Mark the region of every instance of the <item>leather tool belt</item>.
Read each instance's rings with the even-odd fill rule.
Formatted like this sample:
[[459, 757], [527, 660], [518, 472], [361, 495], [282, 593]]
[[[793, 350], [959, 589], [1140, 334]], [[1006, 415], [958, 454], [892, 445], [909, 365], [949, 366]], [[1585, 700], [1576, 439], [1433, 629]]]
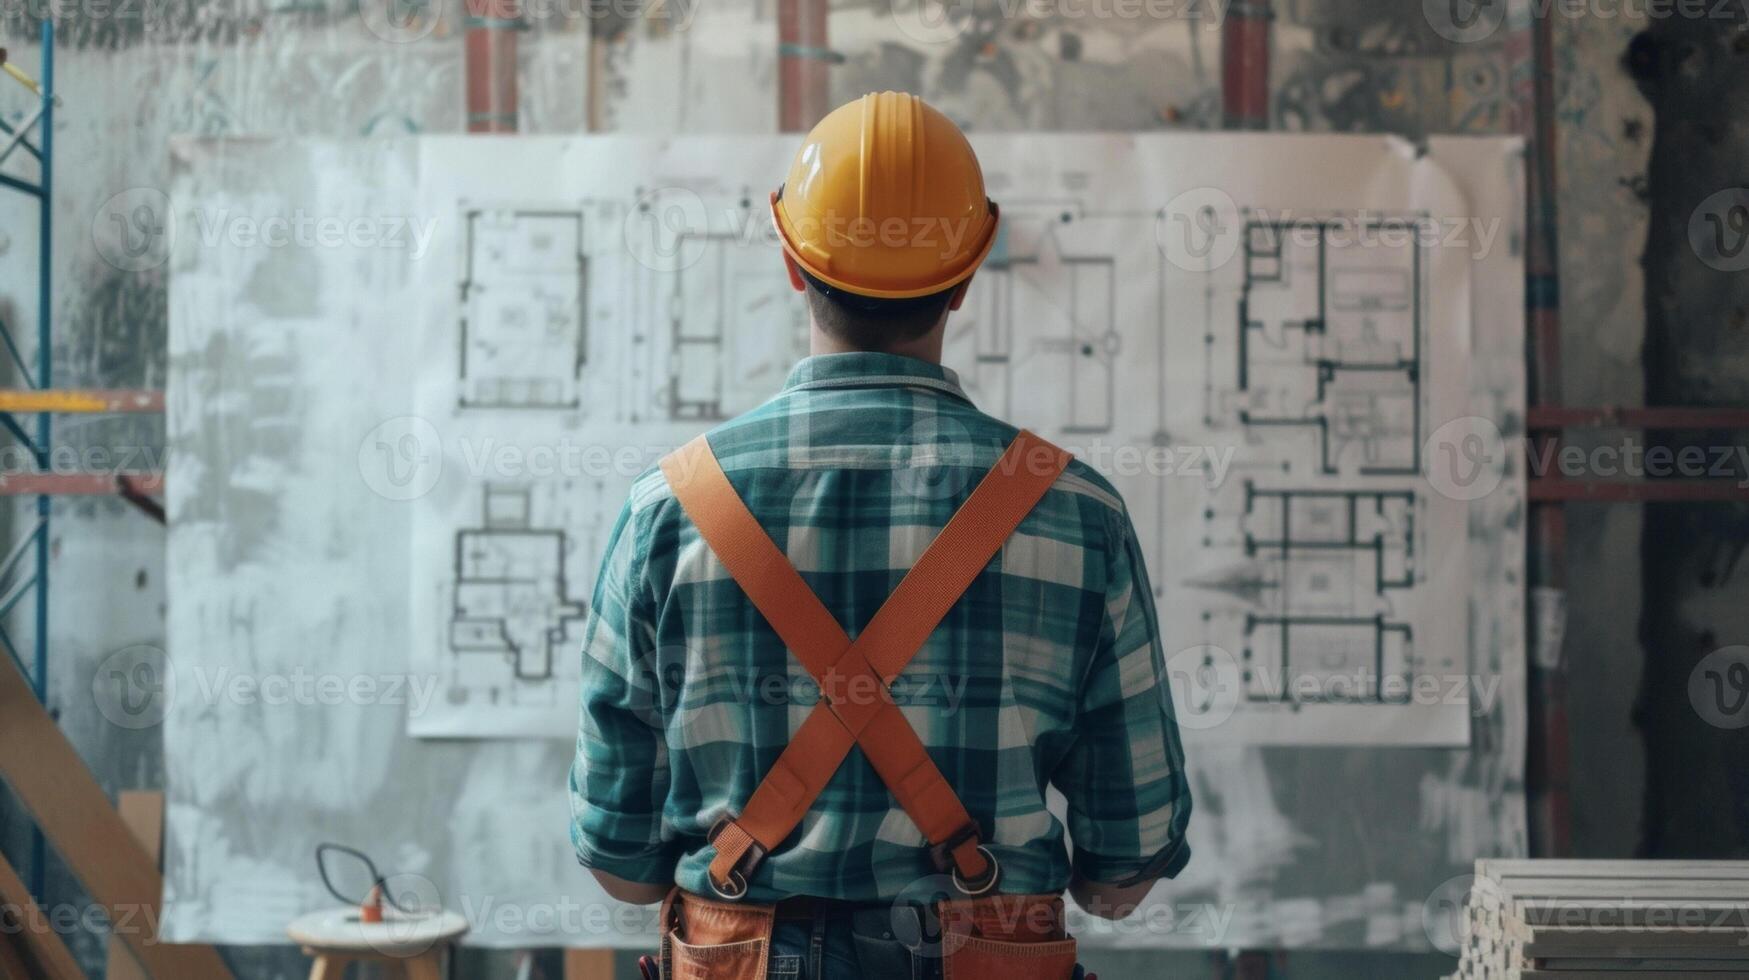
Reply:
[[[1063, 898], [1053, 895], [999, 895], [940, 901], [924, 908], [898, 902], [886, 907], [864, 906], [854, 915], [885, 918], [889, 934], [895, 934], [887, 956], [890, 966], [870, 961], [869, 951], [860, 950], [865, 976], [909, 976], [908, 958], [940, 958], [943, 980], [1068, 980], [1076, 974], [1077, 943], [1065, 931]], [[794, 903], [761, 904], [710, 899], [676, 889], [662, 907], [661, 961], [662, 980], [767, 980], [775, 924], [799, 911]]]

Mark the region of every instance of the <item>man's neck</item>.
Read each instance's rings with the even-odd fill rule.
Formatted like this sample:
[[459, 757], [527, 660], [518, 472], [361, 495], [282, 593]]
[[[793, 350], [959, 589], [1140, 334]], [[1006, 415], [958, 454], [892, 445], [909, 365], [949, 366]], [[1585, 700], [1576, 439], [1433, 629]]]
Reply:
[[884, 353], [912, 358], [936, 364], [941, 363], [943, 348], [944, 330], [939, 326], [925, 335], [916, 339], [897, 343], [875, 350], [851, 346], [837, 340], [815, 325], [810, 326], [810, 355], [858, 352]]

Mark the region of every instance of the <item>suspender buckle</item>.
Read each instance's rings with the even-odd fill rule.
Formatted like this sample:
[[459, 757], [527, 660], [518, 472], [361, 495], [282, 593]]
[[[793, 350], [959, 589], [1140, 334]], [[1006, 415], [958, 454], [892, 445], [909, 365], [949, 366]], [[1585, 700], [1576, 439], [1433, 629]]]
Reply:
[[[941, 843], [932, 846], [930, 853], [931, 859], [938, 871], [950, 873], [955, 886], [964, 894], [973, 897], [987, 893], [995, 887], [1000, 875], [1000, 865], [994, 854], [981, 843], [981, 829], [975, 820], [967, 824]], [[976, 845], [976, 851], [984, 860], [987, 866], [984, 873], [971, 880], [963, 878], [955, 854], [968, 843]]]
[[733, 846], [742, 850], [720, 882], [715, 866], [705, 875], [712, 889], [719, 897], [729, 901], [738, 901], [747, 894], [749, 880], [768, 853], [766, 849], [736, 824], [734, 818], [724, 814], [712, 827], [706, 836], [709, 843], [719, 847], [719, 855], [731, 842], [719, 843], [719, 838], [732, 827], [738, 832], [731, 838]]
[[955, 867], [954, 852], [967, 843], [981, 842], [981, 829], [975, 820], [956, 831], [942, 842], [931, 847], [929, 855], [938, 872], [945, 873]]

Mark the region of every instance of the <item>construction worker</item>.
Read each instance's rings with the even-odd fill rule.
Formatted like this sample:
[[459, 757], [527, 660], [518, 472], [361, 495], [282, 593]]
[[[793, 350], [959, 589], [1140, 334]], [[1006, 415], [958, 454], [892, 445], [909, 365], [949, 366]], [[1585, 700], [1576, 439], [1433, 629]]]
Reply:
[[[1066, 980], [1080, 974], [1063, 922], [1064, 889], [1088, 912], [1118, 919], [1188, 860], [1185, 833], [1191, 806], [1149, 581], [1121, 496], [1091, 467], [975, 408], [941, 360], [945, 324], [997, 237], [998, 216], [969, 143], [951, 121], [916, 97], [887, 91], [839, 107], [808, 134], [771, 206], [789, 277], [811, 311], [811, 351], [772, 400], [678, 450], [636, 481], [609, 543], [586, 626], [580, 731], [571, 781], [574, 849], [611, 897], [634, 903], [662, 902], [662, 976], [719, 980], [931, 977]], [[1066, 821], [1046, 809], [1050, 786], [1066, 797]]]

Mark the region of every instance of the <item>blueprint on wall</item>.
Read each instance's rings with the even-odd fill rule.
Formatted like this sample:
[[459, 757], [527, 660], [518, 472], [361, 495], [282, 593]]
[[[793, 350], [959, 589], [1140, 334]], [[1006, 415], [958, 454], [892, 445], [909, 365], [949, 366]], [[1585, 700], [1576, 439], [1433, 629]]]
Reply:
[[[171, 255], [170, 302], [168, 616], [174, 700], [163, 724], [167, 778], [165, 940], [282, 943], [284, 922], [329, 901], [309, 858], [314, 835], [359, 846], [470, 918], [472, 944], [522, 948], [567, 944], [649, 948], [652, 924], [606, 899], [568, 853], [564, 774], [573, 753], [577, 646], [600, 551], [633, 475], [681, 440], [767, 396], [800, 349], [803, 324], [765, 233], [764, 174], [782, 174], [792, 148], [784, 138], [430, 138], [407, 141], [218, 140], [178, 143], [172, 200], [181, 229], [207, 218], [318, 216], [431, 229], [428, 249], [351, 238], [317, 248], [181, 234]], [[1139, 928], [1076, 922], [1087, 945], [1427, 949], [1426, 904], [1477, 855], [1524, 852], [1523, 478], [1516, 465], [1494, 486], [1397, 473], [1419, 444], [1425, 470], [1470, 440], [1410, 440], [1475, 415], [1522, 434], [1521, 150], [1513, 140], [1433, 139], [1423, 153], [1389, 138], [1158, 135], [978, 138], [1008, 230], [954, 326], [947, 356], [981, 406], [1038, 428], [1115, 475], [1148, 552], [1196, 802], [1190, 867], [1155, 894]], [[1477, 686], [1410, 706], [1367, 699], [1367, 673], [1439, 678], [1455, 655]], [[1431, 237], [1407, 252], [1398, 231], [1467, 217], [1494, 227], [1491, 244]], [[231, 693], [237, 677], [312, 696], [273, 704]], [[1284, 702], [1261, 664], [1310, 680]], [[551, 737], [423, 738], [468, 733]]]
[[[981, 408], [1055, 439], [1109, 475], [1126, 497], [1152, 569], [1181, 716], [1191, 736], [1264, 743], [1462, 744], [1468, 740], [1470, 671], [1465, 599], [1466, 502], [1440, 495], [1423, 476], [1423, 449], [1437, 421], [1467, 415], [1471, 253], [1449, 246], [1435, 217], [1462, 213], [1462, 199], [1434, 162], [1390, 141], [1344, 144], [1348, 159], [1296, 191], [1294, 160], [1236, 157], [1211, 170], [1204, 155], [1120, 138], [1096, 155], [1009, 154], [1011, 139], [982, 140], [990, 193], [1004, 206], [1000, 236], [950, 329], [945, 357]], [[789, 140], [725, 140], [722, 153], [681, 154], [656, 141], [629, 143], [611, 166], [555, 168], [550, 194], [482, 197], [494, 153], [446, 143], [422, 161], [421, 196], [430, 213], [446, 214], [423, 272], [432, 282], [426, 320], [451, 335], [422, 362], [416, 417], [436, 428], [448, 478], [414, 503], [414, 661], [440, 678], [440, 697], [409, 721], [415, 735], [569, 735], [575, 724], [576, 656], [595, 570], [630, 479], [669, 448], [771, 396], [806, 345], [805, 307], [781, 274], [761, 183], [781, 171]]]

